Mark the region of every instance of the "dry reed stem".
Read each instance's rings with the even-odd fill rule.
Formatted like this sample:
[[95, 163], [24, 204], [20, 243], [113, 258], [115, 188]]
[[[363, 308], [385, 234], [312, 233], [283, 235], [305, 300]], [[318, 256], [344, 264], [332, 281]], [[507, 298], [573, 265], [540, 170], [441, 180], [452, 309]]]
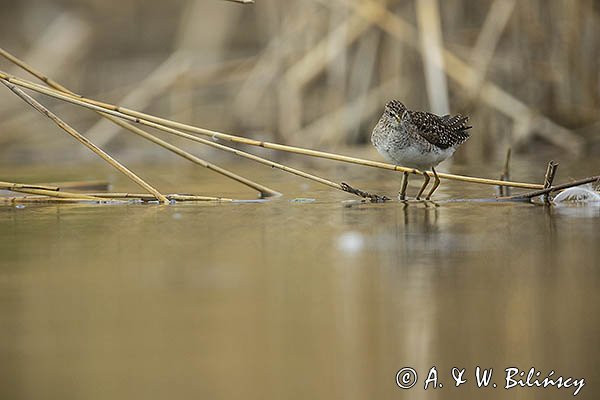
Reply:
[[[238, 58], [220, 62], [219, 63], [202, 66], [196, 66], [186, 71], [183, 75], [188, 83], [193, 85], [214, 84], [218, 84], [245, 79], [251, 72], [258, 61], [258, 57], [252, 54], [251, 56]], [[194, 63], [196, 57], [189, 56]]]
[[[334, 28], [329, 34], [318, 42], [293, 65], [286, 72], [283, 78], [284, 81], [292, 82], [300, 88], [302, 88], [317, 77], [320, 72], [324, 70], [331, 61], [332, 61], [356, 41], [371, 25], [362, 19], [351, 15]], [[331, 46], [331, 42], [339, 43], [339, 46]]]
[[[334, 144], [347, 143], [356, 143], [360, 142], [361, 128], [361, 123], [357, 123], [356, 120], [361, 121], [366, 118], [371, 116], [375, 113], [368, 111], [373, 108], [367, 104], [369, 92], [372, 84], [377, 74], [376, 68], [379, 59], [378, 54], [382, 40], [382, 33], [378, 30], [372, 29], [365, 33], [358, 42], [354, 58], [349, 69], [349, 74], [347, 88], [347, 92], [348, 98], [353, 99], [350, 104], [354, 103], [357, 107], [356, 116], [347, 108], [338, 121], [341, 125], [341, 129], [332, 129], [338, 133], [333, 135], [334, 139]], [[377, 103], [377, 108], [380, 107], [380, 99]], [[314, 147], [320, 147], [316, 144], [313, 144]], [[319, 136], [323, 136], [322, 132]]]
[[[70, 94], [57, 91], [40, 85], [28, 83], [35, 90], [53, 97], [90, 109], [118, 117], [163, 131], [181, 137], [213, 147], [260, 163], [304, 178], [318, 182], [342, 191], [358, 195], [359, 191], [347, 191], [348, 184], [345, 186], [318, 176], [268, 160], [250, 153], [248, 153], [205, 139], [144, 119], [138, 117], [134, 117], [109, 108], [104, 108], [98, 105], [83, 101], [83, 99]], [[23, 80], [9, 77], [5, 79], [4, 74], [0, 71], [0, 79], [5, 85], [10, 81], [19, 82]], [[361, 191], [359, 193], [367, 193]], [[370, 194], [368, 197], [374, 196]]]
[[[307, 52], [291, 67], [285, 73], [281, 79], [280, 86], [281, 107], [279, 127], [282, 135], [287, 138], [292, 133], [300, 129], [303, 110], [301, 94], [305, 86], [321, 72], [338, 56], [357, 40], [372, 25], [361, 18], [351, 15], [338, 25], [325, 37], [313, 46], [311, 50]], [[342, 44], [339, 46], [331, 46], [332, 42]]]
[[[127, 93], [118, 103], [127, 104], [136, 109], [145, 109], [155, 99], [161, 96], [171, 88], [190, 68], [190, 59], [181, 52], [175, 52], [170, 55], [151, 71], [144, 79], [137, 83], [135, 88]], [[102, 148], [111, 141], [119, 133], [120, 129], [104, 119], [100, 119], [92, 126], [86, 130], [86, 137]]]
[[[553, 183], [559, 163], [554, 162], [556, 161], [551, 160], [548, 164], [546, 172], [544, 179], [544, 189], [550, 188], [553, 184]], [[550, 198], [549, 194], [547, 194], [543, 196], [544, 201], [546, 204], [550, 204]]]
[[[113, 123], [160, 146], [171, 151], [188, 160], [227, 177], [250, 187], [260, 192], [261, 197], [270, 197], [280, 195], [280, 193], [265, 186], [252, 181], [216, 165], [199, 158], [173, 145], [146, 132], [135, 126], [120, 119], [104, 113], [98, 113]], [[0, 56], [4, 57], [51, 87], [62, 92], [74, 95], [76, 94], [59, 83], [51, 79], [44, 74], [8, 52], [0, 47]], [[172, 57], [168, 60], [178, 60], [178, 57]], [[168, 66], [174, 61], [170, 61]]]
[[37, 204], [60, 203], [77, 203], [81, 201], [91, 201], [89, 200], [63, 199], [55, 197], [39, 196], [22, 196], [20, 197], [0, 197], [0, 204], [12, 204], [33, 203]]
[[[150, 195], [145, 194], [133, 193], [105, 192], [99, 193], [89, 193], [89, 195], [101, 198], [122, 199], [138, 199], [144, 201], [152, 201], [156, 199]], [[234, 200], [230, 198], [215, 197], [209, 196], [205, 196], [186, 194], [168, 194], [164, 195], [170, 200], [177, 201], [204, 201], [227, 202], [233, 202]]]
[[224, 0], [222, 1], [236, 2], [234, 3], [245, 4], [254, 4], [254, 0]]
[[[269, 42], [265, 47], [256, 57], [255, 61], [238, 91], [233, 103], [233, 107], [238, 113], [243, 115], [247, 118], [255, 114], [255, 109], [259, 100], [263, 97], [268, 86], [275, 81], [280, 71], [285, 56], [293, 52], [297, 46], [294, 42], [294, 36], [299, 32], [303, 32], [311, 18], [315, 16], [316, 10], [309, 13], [302, 13], [298, 18], [298, 14], [292, 10], [288, 16], [281, 23], [282, 31], [270, 38]], [[305, 8], [297, 7], [299, 9], [305, 10]]]
[[213, 197], [205, 196], [192, 195], [180, 194], [169, 194], [168, 197], [170, 200], [179, 201], [205, 201], [228, 202], [233, 202], [234, 200], [230, 198]]
[[[35, 195], [33, 196], [9, 197], [4, 197], [0, 196], [0, 204], [5, 203], [15, 203], [24, 202], [43, 203], [59, 201], [64, 202], [87, 202], [91, 201], [100, 202], [112, 202], [126, 200], [137, 200], [145, 202], [156, 201], [155, 196], [148, 194], [122, 193], [109, 192], [91, 193], [77, 193], [58, 191], [52, 194], [45, 190], [37, 189], [19, 189], [17, 184], [11, 184], [16, 188], [10, 189], [1, 186], [5, 182], [0, 182], [0, 188], [16, 192]], [[215, 197], [184, 194], [169, 194], [165, 196], [171, 201], [186, 202], [232, 202], [236, 200], [229, 198]]]
[[13, 189], [38, 189], [52, 191], [57, 191], [61, 189], [56, 186], [47, 185], [41, 184], [22, 184], [18, 183], [0, 182], [0, 189], [12, 190]]
[[2, 83], [23, 100], [39, 112], [47, 117], [51, 120], [58, 126], [70, 135], [77, 140], [119, 171], [143, 188], [154, 195], [160, 201], [167, 204], [169, 200], [161, 194], [161, 193], [123, 165], [121, 164], [74, 129], [30, 96], [14, 85], [3, 79]]
[[[386, 163], [368, 160], [309, 149], [261, 141], [223, 133], [169, 120], [121, 107], [75, 95], [66, 94], [26, 80], [8, 75], [0, 70], [0, 79], [10, 82], [14, 84], [79, 106], [117, 116], [121, 118], [148, 126], [195, 141], [216, 147], [215, 143], [195, 136], [186, 134], [173, 128], [184, 130], [217, 139], [275, 150], [367, 166], [384, 169], [422, 175], [423, 172], [413, 168], [409, 168]], [[478, 184], [509, 186], [530, 189], [542, 189], [543, 185], [532, 183], [506, 181], [443, 173], [437, 173], [440, 178]], [[219, 145], [223, 150], [247, 157], [241, 152], [224, 146]], [[267, 165], [276, 164], [253, 155], [249, 155], [257, 161]], [[423, 171], [431, 177], [435, 175], [430, 171]], [[340, 188], [335, 182], [333, 187]]]
[[128, 130], [133, 133], [138, 135], [196, 164], [218, 173], [229, 178], [245, 185], [259, 191], [261, 197], [265, 198], [277, 196], [282, 194], [269, 188], [269, 187], [262, 185], [202, 159], [145, 131], [126, 122], [120, 119], [107, 114], [102, 114], [108, 119], [114, 123]]
[[[511, 179], [510, 178], [510, 164], [512, 149], [510, 146], [507, 150], [503, 171], [499, 179], [503, 181]], [[500, 196], [510, 196], [510, 189], [509, 187], [505, 187], [499, 186], [499, 192]]]
[[508, 197], [503, 198], [499, 198], [499, 200], [514, 200], [518, 201], [523, 200], [530, 200], [531, 198], [543, 195], [548, 194], [555, 191], [569, 188], [595, 182], [600, 182], [600, 175], [581, 179], [574, 181], [550, 187], [543, 189]]
[[[480, 99], [490, 106], [517, 121], [527, 117], [532, 119], [531, 129], [536, 131], [537, 135], [554, 144], [575, 154], [581, 153], [584, 143], [582, 138], [565, 128], [555, 123], [545, 116], [538, 113], [494, 83], [484, 80], [481, 85]], [[372, 0], [359, 0], [327, 2], [318, 0], [335, 8], [338, 4], [351, 8], [359, 15], [382, 29], [392, 36], [419, 51], [419, 43], [417, 31], [411, 24], [382, 5]], [[449, 50], [442, 48], [444, 59], [443, 67], [450, 78], [468, 90], [477, 80], [477, 74], [474, 69]]]
[[344, 127], [351, 130], [356, 129], [371, 115], [380, 110], [381, 104], [381, 99], [391, 96], [392, 93], [397, 93], [396, 89], [400, 81], [398, 77], [394, 77], [384, 82], [380, 85], [369, 90], [365, 93], [357, 96], [343, 106], [333, 110], [308, 124], [294, 134], [295, 136], [309, 139], [313, 143], [318, 147], [335, 145], [341, 143], [341, 138], [337, 137], [334, 127], [335, 122], [340, 120], [344, 121]]
[[547, 169], [544, 180], [544, 189], [550, 188], [552, 186], [559, 163], [554, 162], [556, 161], [551, 160], [548, 164]]
[[494, 0], [489, 9], [475, 45], [472, 50], [469, 58], [475, 74], [475, 78], [470, 88], [468, 88], [465, 97], [465, 101], [469, 103], [475, 100], [478, 96], [487, 74], [488, 68], [497, 47], [498, 43], [513, 12], [517, 0]]
[[[53, 74], [65, 75], [69, 75], [69, 66], [76, 64], [80, 56], [85, 53], [86, 48], [89, 44], [92, 32], [92, 30], [87, 21], [77, 12], [65, 11], [67, 12], [60, 12], [57, 16], [50, 19], [45, 19], [44, 28], [36, 34], [36, 40], [29, 45], [25, 51], [26, 59], [34, 60], [41, 65], [44, 65], [46, 70]], [[15, 114], [13, 110], [17, 103], [6, 103], [0, 97], [0, 110], [7, 115]]]
[[88, 202], [92, 201], [96, 202], [99, 201], [107, 201], [102, 199], [97, 200], [93, 200], [82, 198], [60, 198], [44, 196], [21, 196], [19, 197], [0, 197], [0, 204], [13, 204], [32, 203], [37, 204], [60, 203], [73, 203]]
[[420, 49], [425, 71], [425, 81], [430, 108], [434, 114], [445, 115], [449, 113], [449, 103], [448, 86], [443, 64], [443, 55], [441, 50], [443, 46], [440, 11], [439, 10], [438, 0], [420, 0], [416, 2]]
[[0, 182], [0, 189], [8, 190], [10, 191], [22, 193], [38, 195], [42, 195], [50, 197], [62, 198], [79, 199], [102, 201], [103, 199], [93, 196], [78, 193], [66, 192], [58, 190], [50, 189], [45, 189], [41, 186], [24, 184], [8, 182]]

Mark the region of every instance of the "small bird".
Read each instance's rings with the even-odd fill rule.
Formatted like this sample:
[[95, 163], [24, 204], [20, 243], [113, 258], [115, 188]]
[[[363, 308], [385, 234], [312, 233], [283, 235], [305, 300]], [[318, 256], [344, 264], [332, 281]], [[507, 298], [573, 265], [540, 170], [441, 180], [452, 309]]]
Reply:
[[[433, 173], [435, 182], [425, 199], [429, 200], [440, 184], [440, 180], [434, 167], [451, 156], [458, 147], [470, 137], [468, 130], [473, 127], [465, 125], [469, 118], [458, 115], [452, 116], [448, 115], [440, 116], [427, 112], [408, 110], [399, 100], [391, 100], [386, 104], [384, 112], [372, 132], [371, 140], [373, 145], [386, 160], [400, 166], [415, 168], [421, 171], [425, 180], [416, 197], [418, 201], [429, 183], [430, 177], [425, 171], [430, 168]], [[408, 181], [408, 172], [404, 172], [400, 191], [398, 196], [400, 200], [405, 200]]]

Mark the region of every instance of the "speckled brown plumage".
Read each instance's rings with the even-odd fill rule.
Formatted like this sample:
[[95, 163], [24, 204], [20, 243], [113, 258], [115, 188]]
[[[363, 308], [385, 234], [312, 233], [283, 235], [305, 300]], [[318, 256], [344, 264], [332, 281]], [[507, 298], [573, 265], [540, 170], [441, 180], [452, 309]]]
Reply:
[[428, 112], [412, 111], [408, 111], [411, 120], [417, 128], [417, 133], [433, 145], [443, 149], [460, 145], [470, 137], [467, 131], [471, 127], [465, 125], [468, 118], [458, 115], [451, 117], [447, 115], [440, 117], [434, 114]]
[[[440, 116], [427, 112], [408, 110], [399, 100], [392, 100], [386, 104], [384, 111], [372, 133], [371, 140], [375, 148], [389, 161], [398, 165], [415, 168], [421, 170], [431, 169], [435, 172], [434, 167], [452, 155], [456, 149], [470, 137], [468, 131], [472, 127], [467, 125], [468, 118], [460, 115], [452, 116], [448, 115]], [[439, 180], [435, 174], [436, 184], [428, 196], [429, 197], [437, 187]], [[425, 175], [425, 187], [428, 182], [429, 176]], [[423, 186], [417, 197], [422, 194]]]
[[[430, 143], [442, 149], [460, 145], [469, 138], [470, 134], [466, 131], [472, 127], [466, 125], [468, 118], [460, 115], [452, 116], [448, 115], [440, 116], [427, 112], [408, 110], [399, 100], [392, 100], [386, 104], [385, 110], [381, 120], [390, 119], [391, 124], [387, 124], [391, 129], [395, 121], [399, 122], [398, 130], [409, 129], [412, 131], [407, 133], [420, 135]], [[394, 134], [394, 132], [388, 132], [388, 134]]]

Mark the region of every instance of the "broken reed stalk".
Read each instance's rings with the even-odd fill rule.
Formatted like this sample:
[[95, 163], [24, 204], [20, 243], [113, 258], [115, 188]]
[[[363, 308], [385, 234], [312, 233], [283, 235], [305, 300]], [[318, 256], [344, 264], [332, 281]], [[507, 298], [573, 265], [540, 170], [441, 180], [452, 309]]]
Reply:
[[574, 181], [550, 187], [543, 189], [509, 197], [501, 198], [497, 200], [513, 200], [517, 201], [522, 200], [529, 200], [534, 197], [541, 196], [556, 191], [589, 183], [596, 182], [600, 182], [600, 175], [581, 179]]
[[78, 193], [59, 191], [58, 188], [46, 187], [42, 186], [8, 182], [0, 182], [0, 189], [27, 194], [40, 195], [51, 197], [60, 198], [84, 200], [104, 201], [106, 200], [99, 197]]
[[[547, 189], [551, 187], [553, 183], [557, 169], [559, 164], [551, 160], [548, 164], [544, 180], [544, 189]], [[544, 201], [546, 204], [550, 204], [550, 198], [549, 194], [547, 194], [543, 196]]]
[[[233, 202], [234, 200], [230, 198], [213, 197], [209, 196], [203, 196], [187, 194], [168, 194], [164, 195], [170, 200], [179, 201], [190, 201], [229, 202]], [[120, 199], [138, 199], [144, 201], [152, 201], [156, 199], [152, 196], [147, 194], [127, 193], [101, 192], [103, 193], [88, 193], [88, 195], [97, 197], [101, 198]]]
[[[504, 166], [503, 171], [500, 177], [500, 180], [505, 181], [510, 179], [510, 166], [511, 152], [511, 148], [510, 146], [507, 150]], [[499, 186], [499, 195], [502, 196], [510, 196], [510, 187], [507, 187]]]
[[[63, 93], [29, 81], [9, 75], [0, 70], [0, 79], [7, 81], [19, 86], [77, 105], [119, 117], [127, 120], [145, 125], [195, 141], [212, 145], [215, 143], [175, 130], [179, 129], [226, 141], [314, 157], [378, 168], [415, 174], [422, 174], [420, 170], [385, 163], [303, 148], [261, 141], [219, 132], [182, 123], [158, 117], [110, 104], [82, 97], [82, 96]], [[507, 181], [443, 173], [437, 173], [440, 178], [470, 183], [503, 186], [508, 186], [529, 189], [542, 189], [543, 185], [531, 183]], [[430, 171], [425, 171], [431, 178], [435, 175]], [[228, 152], [230, 148], [223, 146]], [[339, 185], [335, 184], [336, 188], [340, 189]]]
[[[279, 196], [280, 193], [265, 186], [252, 181], [216, 165], [199, 158], [187, 152], [182, 149], [163, 140], [131, 124], [113, 116], [103, 113], [97, 112], [102, 116], [117, 125], [162, 147], [196, 164], [204, 167], [245, 185], [259, 191], [261, 197], [268, 197]], [[75, 93], [15, 56], [0, 47], [0, 55], [37, 78], [51, 87], [62, 92], [76, 96]]]
[[[78, 198], [62, 198], [43, 196], [22, 196], [20, 197], [0, 197], [0, 204], [12, 204], [19, 203], [17, 204], [28, 203], [40, 204], [55, 203], [72, 203], [89, 202], [93, 200]], [[107, 200], [101, 199], [95, 199], [94, 202], [103, 201]]]
[[10, 190], [17, 189], [35, 189], [51, 191], [57, 191], [61, 189], [56, 186], [45, 185], [33, 184], [23, 184], [19, 183], [1, 182], [0, 180], [0, 189]]
[[47, 117], [62, 129], [96, 154], [119, 171], [128, 177], [133, 181], [153, 195], [160, 201], [167, 204], [170, 201], [156, 189], [147, 183], [141, 178], [113, 158], [107, 153], [95, 145], [82, 135], [26, 93], [9, 82], [2, 80], [3, 84], [24, 101], [39, 112]]
[[[151, 194], [123, 193], [102, 192], [98, 193], [79, 193], [64, 191], [60, 188], [55, 186], [18, 183], [0, 181], [0, 190], [6, 190], [14, 192], [43, 196], [44, 197], [34, 197], [32, 201], [43, 200], [49, 197], [74, 201], [106, 201], [108, 200], [113, 201], [119, 199], [138, 199], [142, 201], [152, 201], [157, 200], [155, 196]], [[207, 201], [232, 202], [234, 199], [227, 198], [204, 196], [185, 194], [168, 194], [164, 196], [169, 200], [182, 201]], [[12, 202], [22, 198], [4, 198], [0, 197], [0, 202], [4, 202], [8, 199]]]
[[[46, 87], [42, 92], [46, 91], [50, 96], [58, 98], [89, 109], [112, 115], [147, 126], [161, 130], [168, 133], [210, 146], [254, 161], [268, 166], [272, 168], [276, 168], [295, 175], [318, 182], [336, 189], [362, 197], [366, 197], [378, 202], [383, 196], [373, 195], [353, 188], [346, 184], [340, 184], [312, 174], [268, 160], [250, 153], [248, 153], [205, 139], [137, 117], [133, 117], [114, 110], [87, 103], [67, 93], [63, 93]], [[6, 84], [7, 80], [2, 77], [2, 73], [0, 73], [0, 80]], [[43, 86], [32, 84], [37, 87], [45, 88]]]

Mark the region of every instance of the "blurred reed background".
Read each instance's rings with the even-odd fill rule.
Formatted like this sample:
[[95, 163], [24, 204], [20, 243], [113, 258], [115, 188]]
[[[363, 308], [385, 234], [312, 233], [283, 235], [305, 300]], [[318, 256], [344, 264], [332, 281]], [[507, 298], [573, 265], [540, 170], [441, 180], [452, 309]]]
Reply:
[[[586, 0], [257, 0], [252, 6], [219, 0], [61, 0], [1, 0], [0, 31], [3, 47], [74, 91], [91, 97], [208, 128], [260, 139], [329, 150], [368, 152], [370, 132], [386, 101], [397, 97], [414, 109], [467, 113], [474, 127], [471, 142], [456, 155], [463, 161], [502, 160], [508, 146], [521, 153], [547, 152], [592, 157], [600, 154], [600, 23], [600, 1]], [[0, 163], [82, 162], [96, 159], [5, 89], [0, 92]], [[148, 162], [174, 156], [99, 119], [97, 114], [36, 95], [46, 105], [108, 151], [122, 159]], [[229, 156], [194, 145], [194, 153], [216, 159]], [[0, 68], [21, 77], [25, 75], [2, 59]], [[189, 149], [189, 143], [172, 140]]]

